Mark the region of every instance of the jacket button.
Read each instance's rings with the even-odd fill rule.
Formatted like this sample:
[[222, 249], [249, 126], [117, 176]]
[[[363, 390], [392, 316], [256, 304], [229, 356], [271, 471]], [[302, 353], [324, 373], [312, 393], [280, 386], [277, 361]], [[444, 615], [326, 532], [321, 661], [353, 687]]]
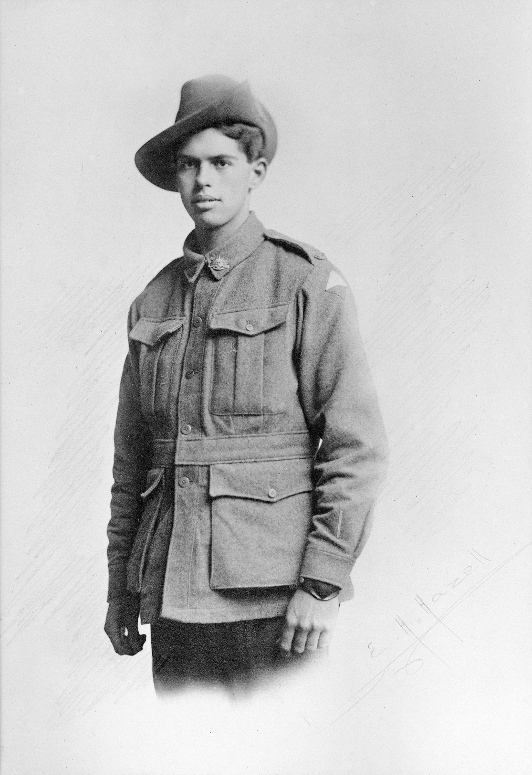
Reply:
[[183, 488], [187, 487], [190, 483], [190, 479], [188, 477], [184, 476], [179, 478], [178, 482], [179, 486]]
[[182, 426], [181, 431], [182, 434], [187, 435], [191, 433], [192, 429], [191, 425], [187, 424], [186, 424]]
[[189, 370], [188, 369], [185, 373], [185, 378], [188, 379], [192, 378], [194, 375], [195, 377], [196, 371], [193, 369]]
[[252, 332], [254, 330], [254, 326], [252, 324], [248, 323], [245, 327], [247, 331]]
[[196, 316], [193, 320], [193, 325], [195, 328], [199, 328], [202, 324], [202, 319], [200, 316]]
[[276, 489], [272, 488], [270, 488], [268, 492], [268, 496], [271, 498], [275, 498], [277, 496], [277, 492]]
[[237, 325], [241, 328], [246, 328], [246, 320], [242, 318], [238, 320], [237, 321]]

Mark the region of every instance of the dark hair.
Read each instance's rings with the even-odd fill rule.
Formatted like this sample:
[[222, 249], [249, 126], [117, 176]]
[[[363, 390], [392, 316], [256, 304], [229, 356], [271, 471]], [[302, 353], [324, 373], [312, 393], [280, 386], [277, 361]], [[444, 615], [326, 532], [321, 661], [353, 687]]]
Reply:
[[217, 124], [212, 127], [216, 129], [226, 136], [236, 140], [240, 148], [244, 153], [250, 163], [255, 161], [262, 156], [264, 147], [264, 138], [261, 130], [255, 126], [242, 123], [236, 123], [232, 124]]
[[256, 126], [243, 123], [215, 123], [201, 129], [184, 137], [178, 145], [176, 149], [176, 156], [181, 147], [188, 142], [191, 137], [205, 129], [212, 128], [217, 130], [226, 136], [237, 141], [240, 149], [246, 156], [249, 163], [254, 162], [263, 155], [264, 145], [264, 137], [262, 131]]

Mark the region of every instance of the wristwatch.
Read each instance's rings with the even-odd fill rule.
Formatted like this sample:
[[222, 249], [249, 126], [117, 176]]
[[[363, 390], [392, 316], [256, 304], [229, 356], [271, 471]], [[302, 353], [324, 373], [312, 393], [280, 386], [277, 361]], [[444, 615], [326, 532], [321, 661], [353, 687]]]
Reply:
[[332, 584], [314, 579], [304, 577], [300, 577], [299, 588], [306, 592], [316, 599], [325, 602], [333, 599], [339, 595], [340, 589]]

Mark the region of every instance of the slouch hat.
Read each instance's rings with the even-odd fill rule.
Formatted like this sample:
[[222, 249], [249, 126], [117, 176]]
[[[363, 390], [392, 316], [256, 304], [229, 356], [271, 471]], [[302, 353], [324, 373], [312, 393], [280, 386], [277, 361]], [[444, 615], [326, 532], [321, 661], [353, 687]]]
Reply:
[[189, 135], [220, 123], [243, 123], [257, 127], [261, 130], [264, 140], [263, 156], [269, 162], [273, 159], [277, 144], [277, 133], [274, 121], [268, 111], [253, 95], [247, 81], [240, 83], [224, 75], [210, 75], [185, 82], [182, 88], [180, 103], [174, 124], [151, 139], [138, 150], [135, 156], [135, 163], [142, 175], [155, 185], [168, 191], [176, 191], [175, 146]]

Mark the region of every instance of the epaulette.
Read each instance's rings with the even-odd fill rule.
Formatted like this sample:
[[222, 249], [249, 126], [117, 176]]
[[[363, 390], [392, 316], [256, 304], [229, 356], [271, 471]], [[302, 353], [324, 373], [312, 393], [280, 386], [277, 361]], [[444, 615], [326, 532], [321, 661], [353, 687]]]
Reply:
[[268, 229], [264, 231], [264, 235], [267, 239], [288, 249], [290, 249], [301, 255], [310, 262], [314, 264], [316, 260], [323, 260], [327, 258], [323, 253], [312, 246], [289, 237], [273, 230]]

